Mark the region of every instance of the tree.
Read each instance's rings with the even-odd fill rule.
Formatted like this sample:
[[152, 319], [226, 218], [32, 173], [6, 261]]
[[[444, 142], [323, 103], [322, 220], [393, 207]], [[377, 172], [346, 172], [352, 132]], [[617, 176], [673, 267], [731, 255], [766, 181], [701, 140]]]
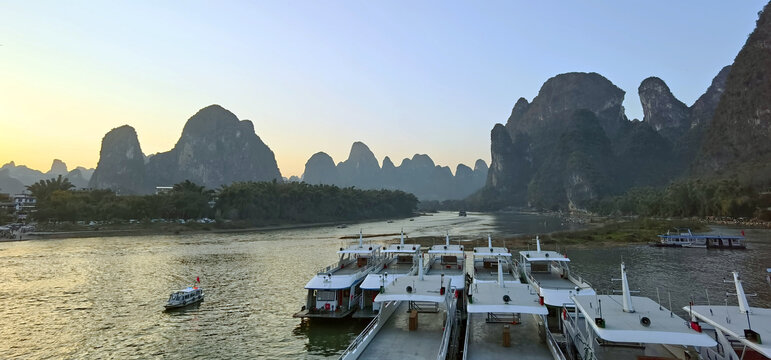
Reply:
[[49, 200], [52, 194], [56, 191], [68, 191], [75, 187], [67, 178], [63, 178], [62, 175], [58, 175], [58, 177], [49, 179], [41, 180], [31, 185], [26, 186], [27, 190], [40, 202]]

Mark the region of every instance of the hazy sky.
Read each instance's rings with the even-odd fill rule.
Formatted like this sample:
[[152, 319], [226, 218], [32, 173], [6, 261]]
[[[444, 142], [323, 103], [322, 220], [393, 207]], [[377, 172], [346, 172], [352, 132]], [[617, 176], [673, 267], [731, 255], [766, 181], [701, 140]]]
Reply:
[[254, 123], [256, 132], [274, 152], [283, 176], [300, 175], [309, 156], [323, 150], [339, 162], [345, 159], [353, 141], [364, 141], [381, 161], [388, 154], [396, 164], [415, 153], [428, 153], [436, 163], [454, 167], [460, 162], [472, 166], [477, 157], [489, 162], [489, 132], [495, 123], [504, 123], [519, 96], [532, 100], [545, 80], [561, 72], [596, 71], [627, 92], [624, 104], [629, 118], [643, 118], [636, 87], [648, 76], [662, 77], [680, 100], [691, 106], [721, 68], [731, 63], [752, 30], [765, 1], [496, 1], [120, 1], [18, 1], [0, 2], [0, 163], [11, 161], [47, 171], [53, 158], [60, 158], [70, 166], [96, 167], [101, 139], [106, 132], [125, 123], [135, 127], [145, 155], [168, 150], [176, 143], [186, 120], [202, 107], [215, 103]]

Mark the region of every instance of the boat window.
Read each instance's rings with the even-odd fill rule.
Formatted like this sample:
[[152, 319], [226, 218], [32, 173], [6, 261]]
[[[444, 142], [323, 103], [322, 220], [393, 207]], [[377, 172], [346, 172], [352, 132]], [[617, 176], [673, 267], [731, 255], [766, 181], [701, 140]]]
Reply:
[[317, 300], [322, 301], [333, 301], [337, 298], [336, 297], [335, 291], [318, 290], [317, 295]]

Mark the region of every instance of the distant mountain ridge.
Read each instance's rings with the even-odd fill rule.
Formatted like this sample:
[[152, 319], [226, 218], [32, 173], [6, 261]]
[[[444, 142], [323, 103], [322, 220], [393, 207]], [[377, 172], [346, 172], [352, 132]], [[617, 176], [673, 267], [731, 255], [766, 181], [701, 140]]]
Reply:
[[45, 173], [41, 171], [32, 169], [24, 165], [17, 165], [12, 161], [3, 165], [0, 169], [0, 193], [18, 194], [26, 190], [26, 186], [33, 184], [39, 181], [54, 178], [60, 175], [66, 178], [74, 185], [76, 189], [87, 187], [89, 179], [93, 173], [94, 169], [87, 169], [80, 166], [69, 172], [67, 166], [63, 161], [54, 158], [51, 168]]
[[477, 160], [474, 169], [459, 163], [454, 176], [449, 167], [436, 165], [427, 154], [415, 154], [411, 159], [406, 158], [396, 167], [388, 156], [384, 158], [381, 167], [373, 152], [363, 142], [354, 142], [347, 159], [335, 165], [334, 161], [328, 154], [321, 152], [312, 155], [306, 163], [302, 180], [310, 184], [328, 184], [344, 187], [353, 186], [364, 189], [383, 189], [400, 190], [412, 193], [421, 200], [437, 200], [462, 199], [483, 187], [488, 171], [487, 164], [482, 160]]
[[200, 110], [187, 120], [180, 137], [173, 149], [146, 157], [143, 153], [135, 131], [131, 126], [125, 125], [108, 132], [103, 139], [99, 163], [89, 185], [94, 188], [106, 188], [127, 194], [145, 194], [153, 192], [156, 186], [170, 186], [183, 181], [188, 180], [208, 188], [215, 188], [237, 181], [265, 181], [282, 179], [273, 153], [255, 133], [253, 123], [248, 120], [240, 120], [231, 112], [218, 105], [211, 105]]

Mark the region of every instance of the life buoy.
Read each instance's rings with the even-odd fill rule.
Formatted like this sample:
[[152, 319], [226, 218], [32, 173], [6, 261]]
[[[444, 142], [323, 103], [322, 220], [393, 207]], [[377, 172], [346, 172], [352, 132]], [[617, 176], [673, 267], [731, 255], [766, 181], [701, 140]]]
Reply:
[[567, 320], [568, 314], [567, 315], [567, 311], [564, 307], [562, 310], [563, 320]]

